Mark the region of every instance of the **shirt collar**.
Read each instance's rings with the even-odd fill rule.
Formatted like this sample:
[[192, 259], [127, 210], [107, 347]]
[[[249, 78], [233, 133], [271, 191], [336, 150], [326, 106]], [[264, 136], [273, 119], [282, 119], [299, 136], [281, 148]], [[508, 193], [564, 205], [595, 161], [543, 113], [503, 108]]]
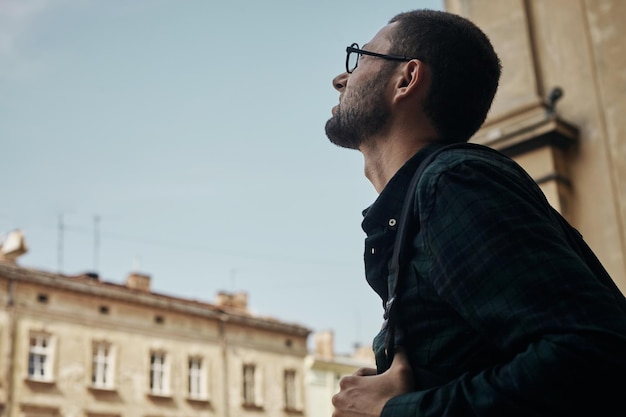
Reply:
[[372, 205], [371, 205], [362, 212], [364, 218], [362, 222], [362, 228], [367, 235], [370, 235], [373, 230], [379, 227], [385, 227], [389, 225], [389, 220], [394, 219], [399, 220], [408, 186], [414, 174], [426, 157], [441, 145], [437, 144], [429, 144], [423, 148], [410, 158], [394, 175], [384, 188]]

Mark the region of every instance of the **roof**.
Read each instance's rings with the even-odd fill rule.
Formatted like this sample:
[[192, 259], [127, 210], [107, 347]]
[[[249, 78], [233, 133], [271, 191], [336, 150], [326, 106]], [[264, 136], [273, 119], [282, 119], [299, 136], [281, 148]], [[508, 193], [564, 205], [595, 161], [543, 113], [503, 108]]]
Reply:
[[310, 335], [311, 330], [299, 324], [286, 322], [270, 317], [259, 316], [238, 308], [217, 305], [201, 301], [172, 296], [128, 287], [128, 286], [110, 282], [102, 281], [92, 274], [86, 274], [75, 276], [71, 276], [20, 266], [14, 263], [0, 261], [0, 278], [37, 284], [54, 288], [136, 304], [141, 304], [148, 307], [157, 308], [244, 325], [257, 328], [291, 334], [303, 337]]

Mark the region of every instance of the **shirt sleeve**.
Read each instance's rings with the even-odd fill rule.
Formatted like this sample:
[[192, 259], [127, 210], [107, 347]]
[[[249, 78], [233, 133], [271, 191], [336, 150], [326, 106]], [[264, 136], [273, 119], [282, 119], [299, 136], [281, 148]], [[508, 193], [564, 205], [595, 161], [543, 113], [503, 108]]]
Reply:
[[624, 376], [626, 372], [626, 318], [616, 300], [615, 293], [596, 279], [586, 265], [566, 243], [557, 223], [551, 218], [549, 208], [531, 180], [483, 161], [470, 160], [447, 166], [428, 170], [418, 188], [418, 203], [421, 228], [432, 263], [432, 271], [428, 277], [439, 296], [491, 344], [496, 346], [508, 359], [473, 373], [466, 373], [440, 386], [395, 397], [388, 402], [382, 412], [382, 417], [535, 416], [626, 416], [626, 406], [621, 402]]

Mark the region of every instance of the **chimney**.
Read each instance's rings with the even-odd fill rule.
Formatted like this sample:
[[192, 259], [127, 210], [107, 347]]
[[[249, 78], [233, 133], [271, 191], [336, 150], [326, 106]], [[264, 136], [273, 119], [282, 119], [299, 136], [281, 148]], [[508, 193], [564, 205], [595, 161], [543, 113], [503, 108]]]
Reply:
[[247, 311], [248, 307], [248, 293], [243, 291], [232, 294], [227, 292], [222, 291], [218, 293], [216, 299], [216, 303], [218, 307], [227, 307], [234, 308], [242, 310]]
[[150, 284], [151, 278], [149, 275], [133, 272], [128, 275], [126, 282], [126, 286], [131, 289], [134, 289], [146, 292], [150, 292]]
[[0, 242], [0, 261], [2, 260], [7, 261], [12, 263], [16, 263], [17, 258], [28, 252], [28, 248], [25, 242], [24, 234], [19, 230], [14, 231], [9, 233], [4, 240], [5, 241]]
[[330, 359], [334, 358], [334, 334], [332, 330], [323, 331], [317, 332], [314, 336], [315, 349], [314, 354], [320, 357]]
[[362, 346], [356, 345], [352, 357], [353, 358], [361, 361], [368, 362], [375, 364], [375, 358], [373, 350], [370, 346]]

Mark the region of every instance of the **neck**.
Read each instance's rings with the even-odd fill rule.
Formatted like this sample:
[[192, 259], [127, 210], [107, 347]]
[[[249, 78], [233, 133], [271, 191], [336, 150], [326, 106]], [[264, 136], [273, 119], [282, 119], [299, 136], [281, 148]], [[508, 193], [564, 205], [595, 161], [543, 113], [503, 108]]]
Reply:
[[394, 135], [390, 135], [384, 138], [373, 138], [360, 148], [364, 158], [364, 167], [365, 175], [372, 184], [378, 193], [382, 191], [390, 180], [401, 167], [416, 153], [430, 143], [434, 142], [437, 136], [432, 132], [420, 132], [416, 134], [408, 135], [407, 132], [401, 133]]

